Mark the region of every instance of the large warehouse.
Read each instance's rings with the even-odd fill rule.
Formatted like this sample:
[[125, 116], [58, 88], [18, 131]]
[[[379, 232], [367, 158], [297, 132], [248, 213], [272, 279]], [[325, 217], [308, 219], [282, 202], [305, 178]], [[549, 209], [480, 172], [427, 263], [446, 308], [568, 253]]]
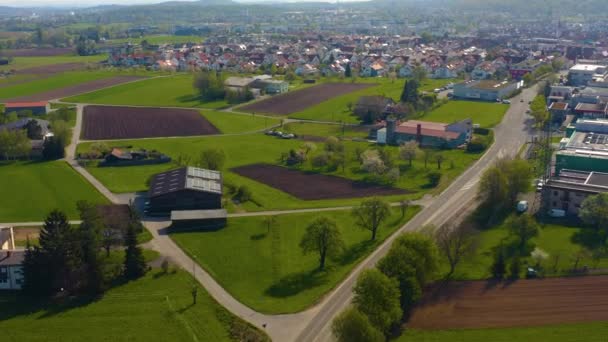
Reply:
[[222, 205], [222, 178], [220, 172], [192, 167], [185, 167], [161, 173], [154, 176], [151, 182], [148, 196], [147, 213], [153, 215], [170, 215], [172, 211], [195, 210], [206, 210], [221, 209]]

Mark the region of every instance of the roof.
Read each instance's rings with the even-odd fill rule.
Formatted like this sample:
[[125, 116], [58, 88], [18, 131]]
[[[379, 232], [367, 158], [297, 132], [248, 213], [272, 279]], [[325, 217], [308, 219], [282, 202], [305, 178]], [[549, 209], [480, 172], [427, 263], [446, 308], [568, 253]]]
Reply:
[[26, 126], [29, 121], [35, 121], [41, 127], [42, 131], [42, 135], [45, 135], [50, 132], [49, 125], [50, 127], [50, 122], [46, 120], [31, 118], [23, 118], [0, 126], [0, 130], [15, 130], [22, 129]]
[[498, 90], [509, 87], [512, 83], [505, 81], [482, 80], [475, 81], [467, 81], [459, 84], [469, 88], [487, 90]]
[[224, 84], [227, 86], [238, 87], [245, 87], [251, 84], [254, 80], [253, 78], [241, 77], [230, 77], [225, 80]]
[[171, 211], [171, 220], [174, 221], [201, 220], [218, 219], [227, 218], [227, 211], [224, 209], [217, 209], [213, 210], [189, 210]]
[[9, 102], [5, 103], [5, 108], [12, 108], [31, 107], [46, 107], [48, 103], [49, 102], [44, 102], [40, 101], [42, 102]]
[[457, 132], [445, 131], [448, 125], [443, 123], [429, 122], [423, 121], [411, 120], [402, 123], [396, 127], [395, 132], [400, 133], [413, 135], [417, 134], [418, 125], [422, 126], [421, 127], [421, 132], [422, 136], [427, 136], [443, 138], [448, 140], [457, 139], [461, 134]]
[[184, 167], [182, 168], [173, 170], [157, 174], [153, 178], [150, 186], [149, 197], [154, 197], [182, 190], [191, 190], [218, 194], [222, 195], [222, 181], [221, 172], [193, 167]]
[[557, 176], [551, 178], [546, 184], [549, 188], [554, 189], [574, 190], [593, 194], [603, 192], [608, 192], [608, 174], [606, 173], [583, 171], [563, 169]]
[[23, 250], [14, 250], [8, 251], [4, 250], [0, 250], [0, 266], [11, 266], [20, 265], [23, 263], [25, 256], [25, 251]]
[[568, 107], [568, 103], [562, 102], [553, 102], [549, 108], [549, 109], [560, 110], [566, 110]]
[[570, 71], [583, 71], [596, 72], [596, 70], [601, 68], [605, 68], [605, 66], [592, 64], [577, 64], [570, 68]]
[[591, 103], [580, 103], [576, 106], [575, 111], [583, 112], [587, 112], [604, 113], [607, 111], [607, 107], [608, 105], [605, 103], [599, 103], [595, 104]]

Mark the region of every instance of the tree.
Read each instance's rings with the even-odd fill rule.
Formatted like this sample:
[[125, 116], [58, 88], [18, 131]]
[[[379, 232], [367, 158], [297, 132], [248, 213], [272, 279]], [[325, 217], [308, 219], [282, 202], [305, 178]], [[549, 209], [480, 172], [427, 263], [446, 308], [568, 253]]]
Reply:
[[331, 136], [326, 139], [325, 144], [325, 150], [328, 152], [340, 152], [344, 150], [344, 145], [338, 138]]
[[506, 194], [509, 202], [507, 203], [510, 207], [514, 206], [520, 193], [525, 193], [529, 190], [532, 179], [529, 163], [521, 159], [514, 159], [512, 160], [502, 160], [497, 163], [498, 168], [504, 173], [507, 184]]
[[193, 87], [198, 91], [202, 100], [207, 101], [212, 101], [217, 100], [224, 99], [225, 95], [224, 81], [222, 77], [218, 76], [217, 72], [211, 71], [207, 72], [199, 72], [194, 75]]
[[0, 130], [0, 155], [4, 156], [4, 158], [8, 160], [15, 159], [19, 157], [23, 157], [28, 156], [31, 151], [31, 142], [28, 138], [25, 130], [4, 130]]
[[334, 257], [340, 254], [344, 248], [344, 243], [342, 239], [341, 234], [334, 221], [325, 217], [320, 217], [311, 223], [307, 228], [305, 233], [300, 242], [300, 247], [305, 255], [311, 252], [317, 252], [319, 255], [319, 269], [324, 270], [326, 259], [328, 257]]
[[441, 169], [442, 162], [445, 160], [444, 156], [440, 153], [438, 153], [434, 155], [434, 158], [437, 164], [437, 168], [438, 170]]
[[371, 230], [372, 235], [370, 240], [375, 240], [377, 233], [377, 231], [382, 223], [390, 216], [390, 206], [382, 200], [377, 198], [373, 198], [368, 200], [363, 201], [360, 206], [353, 208], [352, 213], [356, 221], [356, 225], [363, 229]]
[[79, 228], [80, 246], [82, 250], [82, 259], [85, 266], [86, 278], [86, 288], [90, 294], [98, 294], [102, 292], [104, 288], [104, 282], [102, 270], [102, 263], [99, 258], [100, 240], [101, 232], [103, 229], [103, 223], [95, 205], [84, 201], [80, 201], [76, 203], [80, 214], [81, 223]]
[[425, 169], [427, 169], [428, 163], [432, 158], [435, 152], [429, 149], [423, 149], [422, 152], [423, 159], [424, 161], [424, 165]]
[[534, 118], [536, 126], [540, 128], [544, 126], [548, 122], [550, 118], [550, 114], [548, 110], [547, 111], [546, 99], [543, 95], [539, 95], [535, 97], [530, 105], [530, 115]]
[[521, 260], [517, 256], [512, 259], [510, 264], [509, 267], [510, 278], [513, 279], [518, 279], [520, 278], [521, 268]]
[[479, 200], [486, 204], [494, 206], [499, 206], [504, 203], [507, 196], [507, 179], [501, 170], [497, 167], [491, 167], [484, 172], [481, 178], [477, 195]]
[[402, 103], [407, 103], [411, 104], [416, 109], [418, 105], [419, 95], [418, 93], [419, 83], [416, 79], [412, 79], [405, 82], [403, 93], [402, 93], [400, 99]]
[[384, 342], [385, 338], [383, 334], [371, 324], [369, 319], [357, 309], [353, 308], [350, 308], [339, 314], [334, 320], [332, 324], [332, 332], [338, 342]]
[[410, 201], [406, 200], [402, 200], [399, 202], [399, 206], [401, 211], [401, 216], [402, 218], [405, 217], [406, 212], [410, 204]]
[[457, 225], [445, 224], [435, 231], [435, 238], [438, 247], [441, 253], [447, 260], [450, 267], [445, 279], [449, 279], [454, 274], [456, 267], [464, 257], [471, 254], [475, 248], [475, 238], [473, 230], [465, 225]]
[[376, 269], [370, 269], [362, 272], [359, 277], [354, 287], [354, 295], [353, 302], [356, 309], [365, 314], [374, 327], [381, 331], [386, 333], [392, 325], [398, 322], [402, 316], [402, 311], [400, 307], [400, 295], [397, 280], [388, 277]]
[[436, 187], [440, 183], [442, 175], [440, 172], [429, 172], [427, 175], [428, 182], [430, 182], [427, 184], [431, 187]]
[[147, 268], [143, 253], [141, 249], [137, 244], [136, 226], [132, 224], [129, 224], [125, 235], [125, 247], [126, 245], [124, 264], [124, 275], [128, 280], [133, 280], [145, 275]]
[[399, 148], [399, 152], [402, 159], [407, 160], [408, 160], [410, 168], [412, 166], [412, 162], [420, 152], [419, 146], [418, 142], [414, 140], [410, 140], [410, 141], [403, 143]]
[[386, 171], [386, 166], [380, 155], [380, 151], [373, 149], [368, 149], [361, 154], [361, 160], [362, 162], [361, 169], [366, 172], [370, 173], [374, 175], [380, 175]]
[[199, 164], [200, 167], [205, 169], [214, 170], [218, 171], [222, 169], [225, 161], [225, 155], [222, 150], [213, 148], [209, 148], [201, 152]]
[[24, 127], [27, 133], [27, 137], [31, 140], [40, 140], [43, 138], [42, 133], [42, 128], [38, 123], [36, 120], [29, 120]]
[[352, 74], [351, 63], [348, 63], [345, 68], [345, 77], [350, 78], [352, 77]]
[[65, 147], [64, 140], [58, 136], [54, 136], [48, 138], [44, 141], [42, 155], [45, 160], [55, 160], [60, 159], [65, 157]]
[[494, 256], [494, 260], [492, 265], [491, 268], [491, 273], [493, 278], [498, 280], [502, 280], [504, 277], [506, 273], [506, 263], [505, 258], [504, 251], [502, 246], [500, 246], [497, 252]]
[[513, 217], [507, 222], [507, 226], [510, 233], [516, 240], [516, 244], [519, 251], [523, 252], [526, 246], [531, 239], [539, 235], [539, 226], [532, 216], [527, 214], [523, 214], [518, 216]]
[[427, 72], [425, 68], [423, 66], [419, 65], [417, 65], [412, 71], [412, 78], [419, 83], [425, 80], [427, 76]]
[[598, 233], [602, 233], [600, 239], [601, 246], [605, 245], [608, 238], [608, 193], [600, 193], [600, 194], [589, 196], [582, 202], [579, 211], [579, 216], [584, 223], [592, 227]]

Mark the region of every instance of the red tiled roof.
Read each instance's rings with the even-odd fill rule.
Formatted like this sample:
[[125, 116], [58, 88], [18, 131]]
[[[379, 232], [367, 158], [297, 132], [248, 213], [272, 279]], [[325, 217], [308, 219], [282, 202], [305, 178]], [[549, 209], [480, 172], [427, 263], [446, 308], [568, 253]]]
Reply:
[[[423, 125], [421, 131], [422, 136], [426, 136], [442, 138], [449, 140], [457, 139], [460, 135], [459, 133], [446, 131], [443, 129], [439, 129], [427, 128]], [[408, 134], [413, 135], [417, 134], [417, 126], [399, 126], [394, 130], [398, 133]]]
[[44, 107], [49, 103], [45, 102], [9, 102], [5, 103], [5, 108], [11, 108], [30, 107]]

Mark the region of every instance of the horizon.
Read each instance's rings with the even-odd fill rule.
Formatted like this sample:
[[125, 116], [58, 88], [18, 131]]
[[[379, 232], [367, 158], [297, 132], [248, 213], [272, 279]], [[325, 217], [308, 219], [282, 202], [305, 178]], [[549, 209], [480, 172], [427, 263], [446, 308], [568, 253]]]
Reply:
[[[138, 5], [155, 4], [174, 1], [172, 0], [130, 0], [126, 1], [114, 0], [40, 0], [28, 0], [24, 1], [14, 0], [0, 0], [0, 6], [4, 6], [16, 8], [47, 7], [53, 8], [76, 7], [91, 7], [103, 5]], [[347, 2], [358, 2], [371, 1], [369, 0], [226, 0], [244, 4], [261, 3], [286, 3], [309, 2], [322, 2], [326, 3]], [[197, 2], [201, 0], [178, 0], [175, 2]]]

